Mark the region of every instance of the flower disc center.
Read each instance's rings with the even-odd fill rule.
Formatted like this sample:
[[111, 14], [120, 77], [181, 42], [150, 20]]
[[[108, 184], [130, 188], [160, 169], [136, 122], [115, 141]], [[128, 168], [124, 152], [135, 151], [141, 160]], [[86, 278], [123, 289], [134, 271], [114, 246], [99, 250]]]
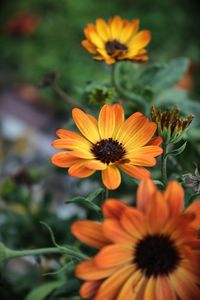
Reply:
[[107, 138], [109, 139], [104, 139], [98, 142], [94, 145], [93, 145], [91, 150], [94, 155], [95, 155], [96, 159], [101, 161], [104, 163], [108, 164], [111, 162], [113, 163], [122, 159], [125, 153], [125, 149], [123, 148], [122, 144], [117, 141], [118, 140], [114, 140], [111, 138]]
[[139, 241], [136, 247], [135, 253], [135, 257], [134, 261], [139, 269], [148, 277], [153, 276], [158, 276], [167, 275], [176, 269], [181, 258], [174, 242], [166, 235], [150, 235]]
[[127, 46], [122, 44], [119, 41], [115, 40], [111, 40], [113, 41], [108, 41], [105, 46], [106, 50], [108, 54], [108, 55], [113, 56], [115, 56], [121, 54], [125, 51], [125, 53], [128, 49]]

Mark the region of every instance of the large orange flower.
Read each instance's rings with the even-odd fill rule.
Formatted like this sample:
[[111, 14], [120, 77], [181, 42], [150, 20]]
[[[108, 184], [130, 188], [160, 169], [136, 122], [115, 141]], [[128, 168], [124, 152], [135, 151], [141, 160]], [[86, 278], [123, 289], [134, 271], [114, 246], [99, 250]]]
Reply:
[[162, 153], [162, 149], [158, 145], [162, 142], [160, 137], [152, 139], [157, 127], [155, 123], [149, 121], [145, 116], [138, 112], [133, 114], [125, 121], [123, 108], [119, 104], [111, 105], [105, 104], [101, 110], [97, 121], [94, 117], [85, 113], [81, 110], [77, 108], [73, 109], [72, 115], [75, 122], [82, 135], [68, 130], [60, 129], [56, 132], [60, 139], [54, 141], [52, 145], [56, 148], [67, 150], [67, 152], [61, 152], [56, 154], [52, 157], [52, 161], [55, 165], [69, 169], [69, 175], [81, 178], [87, 177], [91, 175], [97, 170], [101, 170], [103, 183], [109, 189], [115, 189], [121, 184], [121, 176], [118, 167], [127, 174], [135, 178], [139, 179], [150, 176], [149, 171], [142, 166], [152, 166], [156, 164], [155, 157]]
[[103, 212], [105, 216], [105, 220], [101, 223], [90, 221], [78, 221], [72, 225], [72, 232], [78, 239], [87, 244], [100, 249], [96, 256], [79, 264], [76, 269], [76, 276], [86, 281], [82, 286], [80, 290], [81, 297], [85, 299], [104, 300], [200, 300], [200, 289], [198, 285], [200, 284], [200, 241], [197, 236], [197, 231], [200, 227], [200, 200], [196, 201], [187, 209], [183, 211], [184, 201], [184, 193], [182, 188], [176, 181], [170, 182], [164, 193], [159, 192], [153, 183], [150, 179], [145, 179], [140, 185], [137, 194], [137, 208], [134, 208], [114, 199], [108, 199], [103, 206]]
[[89, 23], [84, 31], [86, 38], [87, 39], [82, 41], [82, 45], [91, 53], [94, 54], [94, 59], [99, 60], [104, 60], [108, 64], [112, 64], [119, 60], [144, 61], [148, 60], [147, 52], [145, 48], [150, 41], [151, 37], [149, 31], [145, 30], [138, 32], [139, 20], [135, 19], [131, 21], [120, 19], [122, 18], [117, 16], [109, 20], [108, 24], [102, 19], [96, 19], [96, 25]]

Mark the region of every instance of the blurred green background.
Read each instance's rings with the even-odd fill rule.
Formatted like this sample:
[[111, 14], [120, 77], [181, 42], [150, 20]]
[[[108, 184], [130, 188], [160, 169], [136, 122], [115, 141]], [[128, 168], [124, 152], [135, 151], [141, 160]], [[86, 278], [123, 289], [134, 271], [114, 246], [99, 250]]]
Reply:
[[[5, 74], [7, 83], [26, 82], [33, 84], [37, 84], [40, 79], [47, 73], [51, 71], [59, 71], [61, 83], [70, 94], [77, 97], [79, 88], [83, 86], [89, 80], [93, 77], [97, 79], [102, 79], [105, 75], [104, 69], [105, 65], [92, 62], [90, 56], [81, 45], [81, 41], [83, 38], [83, 29], [88, 22], [94, 22], [97, 17], [108, 18], [115, 15], [120, 15], [125, 18], [140, 18], [141, 29], [149, 29], [152, 33], [152, 41], [149, 48], [152, 60], [161, 62], [173, 57], [182, 56], [186, 56], [190, 58], [193, 64], [198, 68], [200, 60], [199, 51], [199, 36], [200, 30], [198, 25], [199, 11], [199, 6], [198, 1], [176, 0], [153, 1], [145, 0], [126, 1], [120, 0], [113, 1], [69, 0], [62, 0], [58, 1], [50, 0], [29, 0], [25, 1], [12, 1], [1, 3], [1, 37], [0, 41], [1, 49], [1, 71]], [[10, 20], [20, 13], [32, 14], [38, 17], [38, 23], [35, 27], [32, 34], [28, 35], [10, 33], [5, 31], [5, 24]]]

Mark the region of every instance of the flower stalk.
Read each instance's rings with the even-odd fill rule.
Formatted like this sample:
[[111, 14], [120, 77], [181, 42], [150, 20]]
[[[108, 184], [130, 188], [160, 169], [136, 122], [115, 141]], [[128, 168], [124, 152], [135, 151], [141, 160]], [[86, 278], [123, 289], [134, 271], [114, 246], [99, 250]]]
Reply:
[[30, 256], [46, 254], [53, 253], [62, 254], [66, 254], [78, 260], [83, 260], [88, 258], [87, 256], [82, 253], [71, 247], [55, 247], [43, 248], [24, 250], [15, 250], [8, 248], [3, 244], [1, 242], [0, 247], [1, 257], [2, 263], [8, 260], [19, 257]]
[[117, 63], [111, 66], [111, 81], [113, 86], [120, 95], [122, 97], [128, 100], [132, 101], [138, 105], [141, 109], [141, 110], [144, 114], [148, 114], [149, 112], [149, 106], [148, 104], [141, 96], [129, 91], [123, 87], [120, 81], [120, 68], [122, 64], [122, 63], [117, 62]]
[[168, 151], [168, 145], [162, 145], [163, 151], [161, 158], [161, 174], [164, 185], [165, 184], [167, 183], [167, 155], [166, 155]]

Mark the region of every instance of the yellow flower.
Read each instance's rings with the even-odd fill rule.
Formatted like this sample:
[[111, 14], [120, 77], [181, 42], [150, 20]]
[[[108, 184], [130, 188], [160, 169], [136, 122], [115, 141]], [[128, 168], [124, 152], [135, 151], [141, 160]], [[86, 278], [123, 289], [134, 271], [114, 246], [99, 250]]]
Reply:
[[142, 62], [147, 61], [149, 57], [146, 53], [145, 47], [149, 44], [151, 37], [149, 30], [145, 30], [138, 32], [139, 20], [135, 19], [131, 21], [129, 21], [118, 16], [113, 17], [107, 24], [103, 19], [96, 19], [96, 25], [89, 23], [84, 31], [86, 38], [87, 39], [82, 41], [82, 45], [91, 53], [94, 55], [94, 59], [99, 60], [104, 60], [108, 64], [112, 64], [119, 60], [128, 60], [138, 62]]
[[52, 157], [52, 161], [55, 165], [69, 169], [69, 175], [81, 178], [87, 177], [91, 175], [97, 170], [102, 171], [102, 179], [105, 186], [109, 189], [115, 189], [120, 185], [121, 181], [120, 169], [129, 175], [135, 178], [140, 179], [151, 176], [149, 171], [143, 167], [155, 166], [156, 162], [155, 157], [162, 153], [162, 148], [159, 147], [162, 141], [160, 137], [152, 138], [157, 128], [156, 124], [148, 120], [145, 116], [138, 112], [134, 113], [125, 121], [124, 118], [124, 111], [121, 105], [117, 104], [111, 105], [105, 104], [102, 108], [99, 114], [98, 120], [77, 108], [73, 108], [72, 115], [75, 122], [82, 135], [68, 130], [60, 129], [56, 132], [60, 139], [54, 141], [52, 145], [56, 148], [67, 150], [67, 152], [61, 152], [56, 154]]
[[122, 202], [115, 199], [108, 199], [103, 206], [104, 220], [100, 223], [88, 220], [77, 221], [72, 226], [72, 232], [78, 239], [87, 244], [98, 249], [97, 255], [79, 264], [76, 268], [76, 276], [85, 281], [80, 290], [80, 294], [83, 299], [108, 300], [200, 300], [200, 294], [200, 243], [197, 232], [200, 227], [200, 200], [196, 201], [183, 211], [184, 201], [184, 192], [181, 186], [175, 181], [170, 182], [165, 191], [161, 193], [149, 178], [141, 182], [137, 194], [137, 208], [131, 207]]

